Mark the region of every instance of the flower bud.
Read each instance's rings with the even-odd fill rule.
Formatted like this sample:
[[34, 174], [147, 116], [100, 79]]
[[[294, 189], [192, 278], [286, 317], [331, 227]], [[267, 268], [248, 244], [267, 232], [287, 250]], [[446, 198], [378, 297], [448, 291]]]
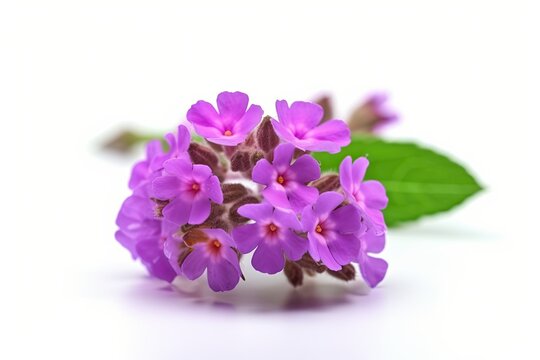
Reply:
[[275, 132], [269, 116], [265, 116], [262, 121], [258, 128], [256, 133], [257, 143], [259, 147], [263, 152], [268, 153], [274, 150], [274, 149], [279, 143], [280, 139]]
[[218, 173], [217, 168], [219, 163], [219, 159], [215, 152], [210, 148], [206, 146], [202, 145], [198, 143], [192, 142], [189, 146], [188, 152], [193, 163], [205, 165], [211, 168], [214, 174]]
[[231, 160], [231, 170], [236, 171], [246, 171], [250, 170], [252, 165], [250, 160], [251, 156], [250, 152], [246, 150], [238, 150], [232, 155]]
[[157, 218], [162, 218], [163, 216], [163, 210], [165, 206], [169, 203], [169, 200], [162, 200], [155, 198], [151, 198], [151, 199], [155, 204], [153, 209], [154, 211], [154, 216]]
[[242, 216], [238, 213], [238, 208], [242, 206], [247, 204], [258, 203], [260, 202], [259, 198], [249, 195], [244, 197], [232, 205], [232, 206], [229, 210], [229, 220], [235, 224], [241, 224], [246, 222], [250, 220], [249, 219]]
[[310, 185], [318, 189], [320, 193], [337, 190], [340, 186], [340, 180], [338, 175], [336, 174], [328, 174], [321, 176], [321, 178], [312, 182]]
[[229, 203], [238, 200], [248, 194], [248, 189], [242, 185], [238, 183], [226, 183], [221, 186], [223, 194], [223, 203]]
[[327, 273], [334, 277], [344, 281], [347, 281], [354, 280], [356, 275], [356, 271], [353, 265], [352, 264], [348, 264], [343, 266], [341, 270], [337, 271], [326, 269]]
[[325, 95], [316, 100], [315, 102], [323, 108], [323, 119], [322, 117], [321, 123], [323, 123], [333, 118], [333, 108], [331, 99], [329, 96]]
[[307, 253], [303, 255], [303, 256], [300, 260], [296, 261], [296, 265], [297, 264], [305, 270], [314, 271], [317, 273], [321, 273], [325, 271], [327, 269], [326, 266], [321, 264], [317, 262]]
[[301, 267], [297, 264], [291, 261], [286, 261], [284, 268], [284, 273], [290, 283], [295, 287], [299, 286], [303, 284], [303, 272]]

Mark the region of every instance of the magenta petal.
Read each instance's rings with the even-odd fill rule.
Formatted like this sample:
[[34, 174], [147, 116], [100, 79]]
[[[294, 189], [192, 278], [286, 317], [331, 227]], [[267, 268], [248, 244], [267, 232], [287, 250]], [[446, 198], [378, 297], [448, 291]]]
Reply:
[[360, 184], [363, 180], [365, 176], [365, 174], [369, 165], [369, 163], [368, 159], [364, 157], [360, 157], [354, 161], [352, 171], [352, 175], [353, 185], [357, 186], [361, 185]]
[[[187, 120], [192, 123], [195, 127], [199, 126], [209, 128], [217, 128], [223, 132], [223, 125], [220, 119], [219, 115], [213, 106], [209, 103], [201, 100], [191, 106], [186, 115]], [[196, 131], [200, 134], [198, 130]]]
[[234, 247], [235, 245], [234, 241], [233, 240], [227, 232], [220, 228], [207, 228], [203, 230], [210, 238], [211, 238], [219, 240], [223, 245], [230, 247]]
[[[191, 135], [190, 132], [187, 127], [183, 125], [179, 125], [178, 127], [177, 134], [178, 137], [177, 142], [177, 151], [181, 153], [185, 152], [188, 150], [190, 143], [191, 139]], [[158, 145], [161, 147], [161, 144]]]
[[293, 188], [287, 190], [287, 194], [291, 208], [296, 212], [300, 211], [306, 206], [312, 204], [316, 201], [319, 194], [318, 190], [316, 188], [304, 185], [298, 184]]
[[148, 163], [145, 161], [141, 161], [134, 165], [132, 169], [131, 175], [128, 183], [128, 187], [132, 190], [134, 189], [143, 182], [147, 178], [148, 174]]
[[252, 264], [255, 269], [261, 272], [270, 274], [274, 274], [280, 271], [284, 268], [285, 262], [281, 247], [280, 248], [279, 243], [269, 244], [265, 240], [259, 244], [252, 257]]
[[203, 189], [204, 191], [211, 200], [220, 205], [223, 201], [223, 193], [222, 191], [220, 182], [217, 176], [212, 176], [208, 178], [204, 184]]
[[315, 204], [313, 208], [315, 212], [318, 216], [323, 216], [328, 214], [344, 201], [344, 199], [342, 195], [336, 192], [325, 192], [320, 195]]
[[200, 246], [195, 246], [195, 248], [185, 259], [182, 265], [182, 274], [190, 280], [194, 280], [202, 275], [209, 264], [209, 258], [205, 252], [201, 247], [205, 245], [198, 245]]
[[300, 101], [296, 101], [291, 104], [288, 114], [289, 124], [294, 124], [295, 128], [302, 133], [305, 133], [319, 124], [323, 116], [323, 108], [319, 105], [315, 103], [306, 102]]
[[[243, 116], [246, 111], [249, 100], [249, 98], [247, 94], [240, 92], [221, 92], [217, 97], [217, 104], [221, 118], [225, 125], [232, 126], [238, 120]], [[232, 130], [230, 127], [228, 130]]]
[[251, 105], [250, 107], [240, 120], [235, 123], [232, 130], [233, 134], [241, 133], [246, 135], [253, 130], [260, 121], [263, 115], [263, 111], [261, 107], [257, 105]]
[[250, 219], [258, 221], [266, 221], [272, 217], [273, 208], [270, 204], [266, 203], [261, 203], [259, 204], [247, 204], [242, 206], [238, 209], [238, 213], [243, 216]]
[[171, 199], [178, 195], [180, 188], [180, 181], [177, 177], [173, 176], [162, 176], [153, 180], [152, 185], [153, 192], [158, 199], [165, 200]]
[[269, 185], [275, 181], [277, 177], [277, 173], [272, 164], [265, 159], [260, 159], [255, 165], [252, 172], [252, 180], [257, 183], [265, 185]]
[[288, 230], [284, 233], [283, 238], [281, 244], [286, 255], [289, 259], [295, 261], [300, 259], [308, 249], [308, 240], [299, 236], [292, 231]]
[[319, 178], [321, 174], [320, 167], [319, 163], [310, 155], [306, 154], [299, 157], [291, 166], [287, 172], [289, 174], [293, 174], [295, 180], [302, 183], [306, 183], [315, 180]]
[[133, 259], [137, 259], [138, 257], [136, 250], [137, 239], [134, 238], [127, 235], [122, 230], [121, 232], [120, 230], [115, 232], [115, 239], [124, 247], [130, 252]]
[[209, 166], [200, 164], [193, 164], [192, 167], [192, 176], [194, 180], [200, 183], [201, 183], [207, 180], [212, 174], [212, 172]]
[[[285, 126], [283, 122], [279, 122], [273, 119], [271, 120], [272, 124], [275, 131], [278, 136], [285, 141], [292, 143], [295, 143], [296, 139], [291, 130]], [[301, 146], [300, 149], [304, 150]]]
[[209, 262], [207, 271], [208, 281], [209, 286], [212, 290], [217, 292], [224, 291], [232, 290], [238, 283], [240, 278], [240, 274], [237, 267], [228, 261], [224, 259]]
[[285, 211], [278, 209], [274, 209], [274, 218], [276, 223], [282, 226], [298, 231], [302, 231], [302, 226], [295, 213], [289, 211]]
[[189, 219], [191, 210], [191, 204], [185, 202], [179, 198], [176, 198], [164, 207], [163, 212], [163, 216], [169, 221], [177, 225], [183, 225], [187, 223]]
[[185, 178], [185, 176], [193, 171], [193, 164], [189, 160], [185, 159], [178, 159], [174, 158], [176, 159], [171, 159], [164, 162], [163, 166], [165, 171], [168, 175], [172, 175], [181, 178]]
[[207, 198], [196, 199], [192, 204], [188, 222], [190, 224], [199, 224], [203, 223], [207, 219], [210, 214], [211, 208], [211, 201]]
[[168, 260], [164, 254], [157, 241], [152, 240], [150, 241], [142, 241], [137, 244], [137, 253], [140, 255], [141, 261], [145, 266], [151, 275], [160, 279], [170, 282], [172, 282], [176, 276], [176, 272], [172, 268]]
[[348, 196], [348, 197], [352, 197], [354, 190], [354, 186], [352, 174], [352, 160], [351, 156], [346, 156], [343, 160], [340, 165], [339, 169], [339, 173], [340, 181], [341, 186]]
[[290, 207], [290, 203], [288, 199], [287, 194], [285, 190], [282, 186], [277, 184], [273, 184], [262, 191], [262, 195], [268, 202], [277, 207], [288, 209]]
[[332, 255], [325, 240], [319, 240], [320, 235], [316, 235], [312, 233], [308, 233], [309, 242], [316, 241], [317, 250], [321, 261], [330, 269], [335, 271], [340, 270], [342, 266], [338, 263], [336, 261]]
[[281, 144], [276, 147], [274, 151], [274, 155], [272, 163], [275, 169], [279, 172], [285, 172], [289, 167], [293, 157], [295, 149], [294, 145], [286, 143], [285, 144]]
[[340, 120], [330, 120], [312, 129], [305, 134], [305, 138], [309, 138], [324, 141], [329, 141], [335, 143], [340, 146], [346, 146], [350, 144], [351, 139], [350, 133], [350, 129], [344, 121]]
[[361, 219], [360, 214], [357, 208], [352, 205], [347, 205], [337, 209], [330, 214], [329, 218], [335, 225], [336, 230], [342, 233], [354, 233], [358, 231], [361, 227]]
[[319, 220], [312, 208], [311, 206], [307, 206], [307, 207], [303, 209], [302, 214], [301, 221], [303, 229], [305, 232], [309, 232], [314, 231], [315, 228]]
[[365, 251], [369, 253], [379, 253], [383, 251], [385, 246], [385, 241], [386, 235], [384, 232], [379, 235], [373, 231], [369, 231], [361, 237], [361, 241], [365, 244]]
[[388, 268], [388, 264], [385, 260], [378, 258], [372, 257], [365, 255], [363, 259], [359, 264], [362, 276], [369, 286], [373, 288], [377, 286], [384, 278], [386, 274]]
[[307, 234], [308, 240], [308, 249], [309, 253], [314, 260], [316, 261], [320, 261], [321, 257], [319, 253], [318, 243], [318, 239], [317, 238], [312, 232], [308, 232]]
[[289, 127], [289, 125], [294, 125], [291, 122], [289, 115], [289, 108], [288, 104], [286, 100], [277, 100], [275, 105], [276, 107], [276, 112], [278, 116], [279, 122], [284, 128]]
[[247, 135], [242, 133], [235, 134], [231, 136], [221, 135], [223, 134], [215, 135], [206, 135], [202, 133], [199, 132], [199, 134], [205, 137], [207, 141], [217, 144], [228, 146], [235, 146], [244, 141]]
[[347, 264], [356, 259], [360, 250], [360, 241], [355, 235], [351, 234], [340, 234], [335, 238], [328, 242], [328, 247], [333, 257], [338, 264], [343, 265]]
[[254, 250], [257, 245], [263, 240], [260, 236], [259, 228], [259, 224], [248, 224], [246, 225], [241, 225], [233, 229], [232, 234], [234, 240], [236, 244], [237, 248], [241, 253], [246, 254]]
[[384, 187], [379, 181], [373, 180], [369, 180], [364, 182], [360, 185], [360, 189], [364, 195], [364, 201], [366, 205], [370, 208], [379, 209], [383, 209], [387, 206], [388, 202], [388, 198]]

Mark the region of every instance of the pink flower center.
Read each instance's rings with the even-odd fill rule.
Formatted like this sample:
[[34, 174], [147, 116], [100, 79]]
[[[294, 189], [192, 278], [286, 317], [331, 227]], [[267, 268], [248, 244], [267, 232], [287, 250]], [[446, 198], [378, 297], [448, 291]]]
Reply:
[[316, 226], [315, 230], [317, 233], [322, 234], [324, 230], [320, 223]]
[[232, 136], [232, 131], [230, 130], [225, 130], [224, 133], [225, 136]]
[[280, 185], [284, 185], [285, 181], [285, 178], [281, 175], [279, 175], [276, 180]]
[[208, 242], [208, 249], [211, 254], [215, 256], [220, 254], [220, 250], [222, 246], [221, 241], [220, 243], [217, 239], [213, 239]]

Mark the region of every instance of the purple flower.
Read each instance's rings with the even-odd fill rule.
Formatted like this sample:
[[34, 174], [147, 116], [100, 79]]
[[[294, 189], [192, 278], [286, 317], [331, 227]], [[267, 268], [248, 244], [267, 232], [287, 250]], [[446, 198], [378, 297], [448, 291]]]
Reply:
[[381, 253], [385, 246], [385, 233], [377, 235], [372, 229], [369, 229], [359, 237], [361, 245], [357, 260], [362, 276], [369, 286], [373, 288], [379, 284], [385, 277], [388, 267], [388, 263], [382, 259], [370, 256], [369, 253]]
[[313, 206], [307, 206], [302, 213], [302, 221], [303, 229], [307, 232], [309, 243], [309, 252], [313, 259], [317, 261], [321, 260], [330, 270], [340, 270], [342, 266], [352, 261], [357, 259], [360, 248], [360, 243], [359, 238], [355, 235], [361, 230], [362, 226], [361, 218], [358, 209], [351, 205], [340, 206], [345, 198], [337, 192], [326, 192], [321, 194]]
[[252, 179], [255, 182], [267, 186], [261, 193], [267, 201], [276, 207], [293, 210], [298, 213], [306, 206], [313, 203], [317, 199], [318, 191], [316, 188], [308, 186], [306, 184], [320, 177], [320, 168], [318, 162], [310, 155], [302, 155], [291, 164], [295, 149], [292, 144], [281, 144], [274, 151], [273, 163], [271, 163], [265, 159], [259, 160], [253, 168]]
[[279, 99], [276, 103], [276, 108], [279, 121], [272, 119], [272, 123], [277, 134], [284, 140], [305, 151], [325, 151], [331, 153], [335, 153], [339, 152], [342, 146], [347, 146], [350, 142], [350, 130], [347, 124], [341, 120], [329, 120], [317, 126], [321, 121], [323, 117], [323, 110], [320, 105], [313, 103], [299, 101], [295, 102], [289, 107], [287, 101]]
[[221, 92], [217, 98], [217, 105], [219, 112], [209, 103], [201, 100], [192, 106], [187, 113], [187, 120], [192, 123], [197, 133], [211, 142], [228, 146], [234, 146], [244, 141], [249, 133], [254, 129], [261, 119], [263, 114], [262, 108], [257, 105], [252, 105], [248, 108], [249, 96], [240, 92]]
[[163, 165], [163, 175], [153, 180], [153, 191], [156, 197], [161, 200], [171, 200], [163, 209], [163, 214], [164, 218], [178, 225], [191, 224], [199, 224], [205, 221], [209, 216], [211, 209], [211, 201], [222, 204], [223, 196], [219, 180], [214, 174], [213, 176], [211, 170], [207, 165], [193, 164], [188, 160], [182, 159], [169, 159]]
[[[211, 289], [215, 291], [224, 291], [231, 290], [238, 284], [241, 273], [237, 254], [233, 249], [234, 243], [230, 236], [222, 229], [202, 229], [194, 230], [198, 233], [183, 239], [190, 251], [186, 258], [182, 261], [181, 270], [182, 274], [187, 278], [191, 280], [198, 278], [207, 270], [208, 283]], [[173, 257], [169, 260], [176, 263], [178, 259]]]
[[379, 181], [373, 180], [363, 181], [369, 162], [366, 157], [361, 157], [353, 162], [351, 157], [347, 156], [340, 165], [339, 173], [341, 186], [346, 194], [348, 200], [366, 214], [368, 220], [374, 228], [375, 233], [379, 235], [386, 230], [386, 227], [383, 214], [381, 210], [386, 207], [388, 200], [384, 186]]
[[294, 231], [301, 231], [302, 227], [295, 214], [278, 209], [267, 203], [244, 205], [238, 209], [238, 214], [255, 221], [255, 223], [239, 226], [233, 230], [232, 234], [235, 241], [240, 252], [246, 254], [257, 248], [252, 258], [252, 264], [255, 269], [263, 273], [274, 274], [284, 269], [285, 262], [285, 258], [296, 261], [300, 259], [307, 249], [307, 240], [297, 235]]
[[116, 223], [119, 228], [115, 235], [117, 241], [131, 252], [133, 259], [139, 258], [152, 276], [171, 282], [176, 277], [176, 273], [172, 268], [163, 252], [163, 242], [167, 238], [170, 227], [154, 217], [153, 209], [154, 203], [146, 196], [142, 196], [138, 194], [134, 194], [124, 201], [117, 217]]
[[171, 133], [166, 134], [165, 138], [169, 146], [169, 150], [164, 153], [161, 141], [157, 140], [150, 141], [146, 147], [146, 158], [140, 162], [136, 163], [132, 170], [131, 176], [129, 182], [129, 188], [133, 190], [143, 185], [150, 184], [154, 178], [160, 175], [160, 171], [163, 167], [164, 161], [173, 158], [189, 159], [188, 150], [190, 142], [190, 134], [188, 129], [183, 125], [178, 125], [177, 136]]
[[371, 112], [371, 116], [377, 120], [373, 125], [373, 131], [378, 131], [382, 128], [397, 121], [399, 117], [397, 113], [388, 105], [388, 94], [382, 92], [378, 92], [370, 95], [365, 101], [364, 106]]

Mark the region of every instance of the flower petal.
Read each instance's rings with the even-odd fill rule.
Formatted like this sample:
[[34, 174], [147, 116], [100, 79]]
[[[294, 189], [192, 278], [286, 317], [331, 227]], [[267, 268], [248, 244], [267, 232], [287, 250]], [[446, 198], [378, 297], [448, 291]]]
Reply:
[[377, 286], [384, 278], [386, 274], [388, 267], [388, 263], [384, 260], [379, 258], [371, 257], [366, 255], [363, 259], [359, 264], [360, 269], [362, 276], [369, 286], [373, 288]]
[[161, 176], [153, 180], [152, 185], [153, 192], [158, 199], [165, 200], [171, 199], [175, 197], [179, 194], [180, 190], [181, 181], [175, 176], [170, 176], [164, 175], [166, 176]]
[[321, 174], [320, 165], [311, 155], [306, 154], [301, 156], [292, 164], [286, 174], [291, 174], [294, 180], [304, 184], [311, 181], [315, 180], [319, 178]]
[[347, 264], [356, 259], [360, 250], [360, 241], [355, 235], [351, 234], [336, 234], [335, 238], [327, 242], [330, 251], [333, 257], [338, 264], [343, 265]]
[[255, 269], [261, 272], [270, 274], [274, 274], [280, 271], [284, 268], [285, 262], [283, 254], [282, 249], [279, 242], [275, 242], [270, 244], [266, 241], [262, 241], [259, 245], [255, 251], [252, 258], [252, 264]]
[[330, 192], [325, 192], [320, 195], [313, 207], [314, 211], [319, 217], [327, 215], [339, 205], [343, 202], [344, 198], [341, 194], [332, 191]]
[[320, 122], [323, 116], [323, 110], [321, 106], [315, 103], [306, 102], [302, 101], [296, 101], [291, 104], [287, 117], [290, 124], [294, 124], [295, 130], [298, 135], [304, 135], [309, 131], [317, 126]]
[[249, 98], [247, 94], [240, 92], [221, 92], [217, 97], [217, 104], [220, 114], [221, 120], [227, 129], [223, 130], [232, 130], [232, 127], [236, 121], [240, 120], [245, 113], [249, 102]]
[[288, 104], [286, 100], [277, 100], [275, 105], [276, 107], [276, 112], [278, 116], [279, 122], [284, 128], [289, 128], [289, 125], [293, 125], [290, 120], [289, 113], [290, 112]]
[[200, 99], [199, 101], [191, 106], [186, 115], [187, 120], [192, 123], [199, 134], [198, 127], [207, 128], [216, 128], [221, 134], [224, 130], [224, 127], [219, 115], [213, 106], [209, 103]]
[[343, 189], [347, 194], [348, 198], [352, 200], [354, 189], [352, 174], [352, 159], [350, 155], [344, 158], [339, 167], [339, 172], [340, 184]]
[[260, 229], [258, 224], [249, 224], [245, 225], [241, 225], [233, 229], [232, 235], [236, 244], [237, 248], [241, 253], [246, 254], [254, 250], [261, 241], [263, 240], [260, 235]]
[[206, 181], [212, 174], [212, 172], [209, 166], [201, 164], [193, 164], [192, 167], [192, 176], [194, 180], [200, 183], [202, 183]]
[[[178, 127], [177, 134], [177, 151], [181, 153], [187, 151], [189, 147], [191, 139], [191, 136], [189, 131], [187, 127], [183, 125], [179, 125]], [[161, 144], [158, 145], [161, 146]]]
[[279, 145], [275, 148], [274, 152], [273, 163], [272, 161], [273, 166], [277, 171], [282, 173], [286, 172], [289, 168], [294, 154], [295, 148], [293, 144], [285, 143]]
[[379, 253], [383, 251], [385, 246], [385, 238], [387, 234], [383, 233], [379, 235], [373, 231], [369, 231], [363, 235], [360, 239], [364, 244], [365, 251], [369, 253]]
[[238, 268], [228, 261], [224, 259], [220, 259], [219, 261], [213, 261], [209, 262], [208, 267], [207, 273], [208, 279], [208, 283], [211, 289], [216, 292], [232, 290], [238, 284], [240, 277], [240, 273], [238, 270]]
[[268, 202], [274, 206], [286, 209], [290, 209], [291, 206], [286, 193], [285, 189], [280, 185], [276, 184], [272, 184], [266, 188], [261, 192], [263, 196]]
[[191, 253], [187, 255], [185, 259], [182, 264], [182, 274], [190, 280], [194, 280], [202, 275], [209, 264], [209, 258], [202, 247], [204, 244], [202, 245], [196, 245]]
[[220, 228], [208, 228], [203, 230], [208, 236], [210, 238], [216, 239], [218, 240], [224, 245], [228, 247], [235, 247], [235, 244], [233, 240], [227, 232]]
[[369, 180], [364, 182], [360, 185], [360, 189], [364, 195], [364, 201], [367, 207], [377, 209], [383, 209], [387, 206], [388, 202], [388, 198], [386, 194], [385, 188], [379, 181], [373, 180]]
[[272, 216], [273, 208], [269, 203], [260, 203], [258, 204], [247, 204], [240, 207], [239, 206], [238, 213], [247, 218], [254, 220], [258, 222], [265, 221], [269, 220]]
[[284, 232], [283, 239], [281, 240], [281, 244], [286, 255], [289, 259], [295, 261], [300, 259], [306, 252], [308, 248], [308, 240], [299, 236], [292, 231], [288, 230]]
[[255, 165], [252, 172], [252, 180], [257, 183], [265, 185], [269, 185], [274, 182], [275, 182], [277, 177], [277, 173], [275, 169], [270, 162], [265, 159], [260, 159]]
[[261, 120], [263, 115], [263, 111], [261, 107], [257, 105], [251, 105], [247, 111], [242, 117], [241, 119], [234, 124], [232, 131], [233, 134], [247, 134], [253, 130]]
[[351, 140], [350, 129], [348, 125], [344, 121], [340, 120], [330, 120], [312, 129], [305, 134], [304, 138], [315, 139], [321, 141], [327, 141], [332, 142], [340, 146], [345, 146], [349, 145]]
[[335, 225], [335, 229], [341, 233], [356, 233], [361, 227], [361, 219], [360, 214], [358, 210], [355, 206], [351, 205], [346, 205], [337, 209], [330, 214], [329, 218]]
[[163, 216], [169, 221], [175, 224], [180, 226], [186, 224], [189, 220], [191, 209], [191, 204], [186, 202], [179, 198], [176, 198], [164, 207], [163, 212]]
[[316, 201], [319, 194], [318, 190], [316, 188], [304, 185], [298, 184], [292, 188], [287, 189], [287, 197], [288, 197], [291, 209], [297, 212], [301, 211], [305, 206], [313, 204]]
[[274, 218], [274, 222], [279, 226], [288, 227], [286, 228], [292, 229], [296, 231], [302, 231], [302, 226], [295, 213], [290, 211], [286, 211], [279, 209], [275, 209], [273, 214]]
[[168, 260], [159, 246], [157, 239], [150, 241], [145, 241], [137, 243], [137, 253], [139, 254], [141, 261], [145, 266], [151, 275], [160, 279], [170, 282], [176, 277], [176, 272], [172, 268]]
[[[278, 136], [283, 140], [287, 142], [292, 143], [296, 145], [296, 143], [298, 139], [293, 135], [292, 130], [287, 127], [283, 122], [279, 122], [274, 119], [271, 119], [272, 124], [275, 131]], [[299, 147], [302, 149], [304, 148]]]
[[[335, 271], [340, 270], [342, 266], [335, 260], [331, 253], [325, 240], [322, 241], [317, 239], [317, 237], [322, 237], [321, 235], [317, 235], [309, 232], [308, 237], [311, 235], [316, 243], [318, 253], [322, 262], [330, 269]], [[312, 241], [310, 238], [310, 242]]]
[[193, 169], [193, 164], [189, 160], [176, 158], [168, 160], [163, 163], [163, 167], [167, 175], [172, 175], [181, 178], [185, 178], [187, 175], [192, 173]]
[[217, 176], [213, 176], [209, 177], [203, 185], [203, 190], [210, 199], [216, 203], [221, 204], [223, 203], [223, 193], [222, 191], [220, 182]]
[[211, 201], [207, 198], [202, 198], [193, 201], [192, 204], [188, 222], [190, 224], [200, 224], [207, 220], [211, 210]]
[[307, 232], [311, 232], [314, 231], [317, 224], [319, 220], [312, 207], [313, 206], [307, 206], [303, 209], [302, 213], [301, 220], [303, 231]]
[[352, 176], [353, 186], [359, 187], [362, 182], [363, 182], [365, 175], [366, 172], [369, 165], [369, 161], [368, 159], [364, 157], [360, 157], [354, 161], [352, 169]]

